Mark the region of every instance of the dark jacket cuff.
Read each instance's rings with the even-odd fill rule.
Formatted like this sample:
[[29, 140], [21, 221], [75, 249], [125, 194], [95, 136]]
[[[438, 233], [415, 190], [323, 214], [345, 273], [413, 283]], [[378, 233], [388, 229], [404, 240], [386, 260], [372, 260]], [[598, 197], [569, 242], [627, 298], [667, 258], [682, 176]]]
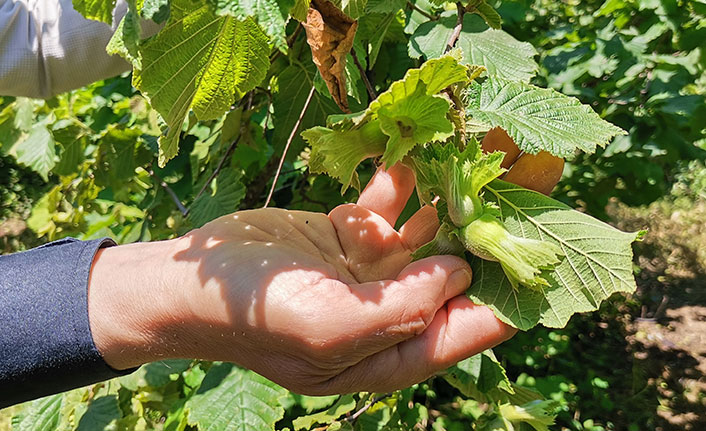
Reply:
[[89, 325], [87, 295], [88, 281], [93, 260], [98, 249], [116, 245], [111, 239], [83, 241], [68, 238], [53, 242], [29, 251], [0, 257], [0, 389], [0, 408], [43, 396], [65, 391], [130, 373], [135, 370], [116, 371], [106, 364], [94, 344]]

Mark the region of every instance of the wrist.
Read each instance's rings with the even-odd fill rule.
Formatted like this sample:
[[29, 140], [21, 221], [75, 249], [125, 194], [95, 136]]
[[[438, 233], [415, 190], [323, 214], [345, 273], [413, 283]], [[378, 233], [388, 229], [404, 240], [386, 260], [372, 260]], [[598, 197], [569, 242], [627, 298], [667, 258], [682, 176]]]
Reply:
[[131, 368], [160, 359], [180, 356], [176, 328], [180, 320], [181, 290], [170, 280], [176, 280], [178, 275], [173, 272], [174, 240], [159, 242], [139, 243], [108, 248], [99, 250], [92, 264], [88, 288], [88, 306], [89, 322], [94, 343], [108, 365], [118, 370]]

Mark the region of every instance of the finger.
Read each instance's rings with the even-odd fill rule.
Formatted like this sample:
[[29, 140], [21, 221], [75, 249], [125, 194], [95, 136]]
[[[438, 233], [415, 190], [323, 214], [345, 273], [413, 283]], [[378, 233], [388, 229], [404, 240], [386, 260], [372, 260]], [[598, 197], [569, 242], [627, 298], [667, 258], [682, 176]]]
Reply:
[[413, 172], [408, 168], [399, 163], [386, 170], [382, 167], [379, 168], [361, 194], [358, 200], [358, 205], [362, 206], [382, 216], [390, 225], [394, 226], [397, 219], [404, 208], [415, 186], [415, 181]]
[[387, 392], [406, 387], [424, 380], [436, 373], [462, 360], [507, 340], [516, 333], [515, 329], [499, 321], [488, 307], [476, 305], [462, 295], [453, 299], [443, 308], [439, 310], [431, 323], [422, 334], [373, 355], [350, 367], [327, 383], [344, 392], [364, 391], [379, 392]]
[[481, 145], [484, 152], [488, 153], [497, 151], [501, 151], [505, 153], [505, 156], [501, 165], [504, 168], [509, 168], [516, 160], [520, 154], [520, 150], [509, 135], [501, 127], [497, 127], [488, 131], [488, 132], [483, 139]]
[[500, 321], [488, 307], [475, 304], [463, 294], [449, 301], [444, 308], [437, 313], [428, 328], [419, 336], [406, 341], [400, 346], [400, 350], [409, 363], [413, 357], [422, 357], [427, 366], [426, 373], [435, 373], [477, 353], [492, 347], [512, 337], [518, 330]]
[[359, 205], [349, 204], [336, 207], [328, 216], [335, 229], [349, 269], [359, 282], [394, 279], [411, 261], [409, 250], [403, 243], [397, 231], [380, 215]]
[[564, 164], [564, 160], [545, 151], [542, 151], [535, 155], [529, 154], [523, 154], [515, 163], [503, 179], [504, 180], [547, 195], [552, 191], [562, 176]]
[[427, 205], [418, 210], [400, 229], [399, 233], [402, 240], [409, 250], [413, 251], [434, 239], [439, 227], [439, 222], [436, 209], [433, 206]]
[[468, 288], [471, 278], [471, 269], [464, 260], [454, 256], [433, 256], [410, 264], [401, 272], [396, 280], [375, 281], [348, 286], [331, 281], [331, 285], [321, 290], [336, 296], [336, 307], [346, 312], [330, 314], [324, 324], [326, 329], [333, 345], [340, 343], [341, 348], [354, 339], [356, 347], [353, 354], [359, 354], [361, 359], [421, 333], [433, 319], [437, 311], [450, 299], [462, 293]]

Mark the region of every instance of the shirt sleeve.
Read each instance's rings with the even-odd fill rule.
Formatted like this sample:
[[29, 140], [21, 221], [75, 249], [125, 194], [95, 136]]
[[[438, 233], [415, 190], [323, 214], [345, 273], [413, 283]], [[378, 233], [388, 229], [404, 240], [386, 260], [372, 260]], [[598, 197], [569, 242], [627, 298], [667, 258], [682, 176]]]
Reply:
[[94, 344], [89, 325], [87, 296], [88, 280], [93, 259], [99, 248], [116, 245], [111, 239], [94, 240], [85, 242], [69, 238], [61, 240], [24, 252], [0, 257], [0, 357], [0, 409], [14, 404], [98, 382], [129, 373], [135, 370], [116, 371], [106, 364]]
[[118, 56], [110, 56], [105, 52], [105, 48], [122, 16], [126, 13], [126, 4], [122, 0], [115, 10], [113, 27], [101, 22], [86, 19], [73, 9], [71, 0], [0, 0], [0, 95], [29, 97], [46, 99], [58, 94], [98, 80], [117, 75], [130, 69], [129, 64]]
[[[49, 99], [58, 94], [81, 87], [96, 81], [118, 75], [131, 69], [130, 65], [118, 55], [108, 55], [105, 49], [120, 21], [127, 12], [126, 0], [118, 0], [113, 13], [113, 26], [87, 19], [73, 9], [72, 0], [0, 0], [0, 95]], [[149, 20], [141, 20], [143, 37], [154, 35], [162, 26]]]

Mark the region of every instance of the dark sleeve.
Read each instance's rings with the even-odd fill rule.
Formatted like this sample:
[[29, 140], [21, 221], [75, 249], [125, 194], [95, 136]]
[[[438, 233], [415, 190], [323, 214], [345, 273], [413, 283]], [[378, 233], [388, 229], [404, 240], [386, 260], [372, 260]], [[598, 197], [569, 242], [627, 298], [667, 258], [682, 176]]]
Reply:
[[87, 296], [88, 278], [95, 253], [100, 248], [115, 245], [109, 238], [84, 242], [68, 238], [51, 243], [29, 251], [0, 257], [0, 408], [47, 395], [57, 393], [123, 375], [133, 371], [117, 372], [106, 364], [94, 345], [89, 326]]

